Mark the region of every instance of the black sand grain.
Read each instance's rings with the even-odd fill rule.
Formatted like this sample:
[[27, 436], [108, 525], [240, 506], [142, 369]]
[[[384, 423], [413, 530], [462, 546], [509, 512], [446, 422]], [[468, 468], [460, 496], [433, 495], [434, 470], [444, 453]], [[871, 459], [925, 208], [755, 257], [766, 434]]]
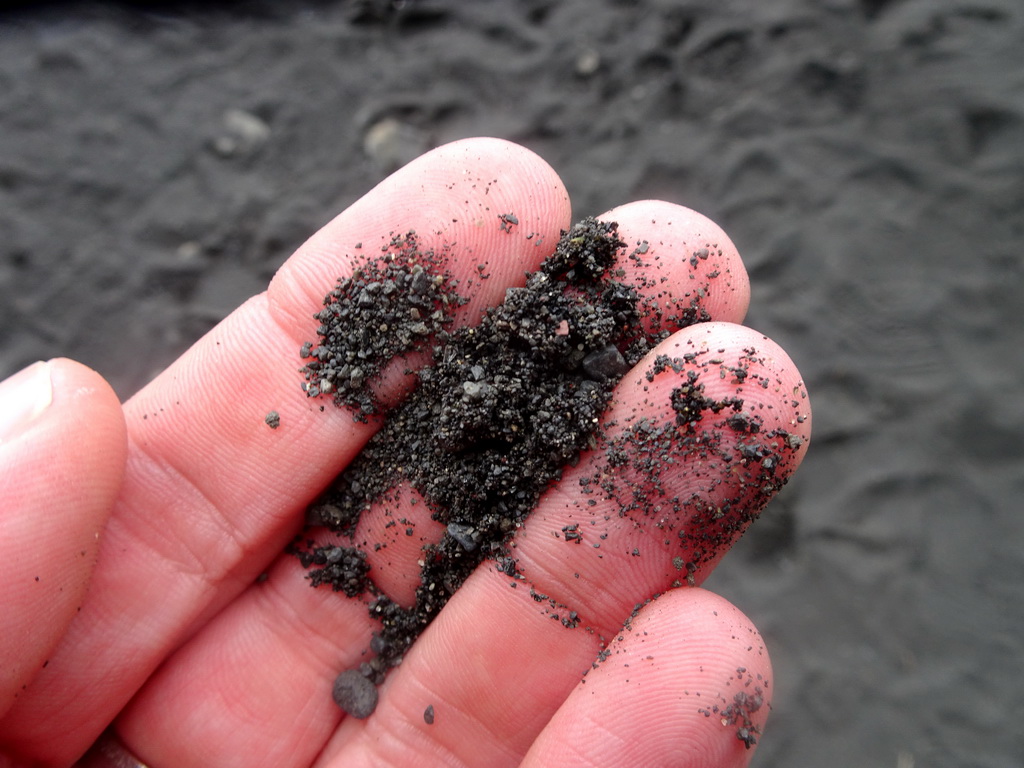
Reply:
[[335, 701], [341, 709], [355, 718], [364, 719], [370, 716], [375, 709], [378, 701], [378, 692], [376, 687], [359, 669], [350, 669], [339, 674], [334, 683], [332, 694]]

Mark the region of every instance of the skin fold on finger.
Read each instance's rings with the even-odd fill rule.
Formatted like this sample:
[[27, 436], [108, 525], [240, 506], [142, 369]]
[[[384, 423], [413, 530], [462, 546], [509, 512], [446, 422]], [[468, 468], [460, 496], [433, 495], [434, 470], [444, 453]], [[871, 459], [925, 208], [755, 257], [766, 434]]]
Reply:
[[604, 657], [580, 682], [545, 727], [522, 763], [525, 768], [620, 765], [733, 768], [749, 764], [770, 710], [772, 671], [762, 638], [746, 616], [722, 598], [704, 590], [683, 588], [669, 591], [644, 605], [610, 644]]
[[338, 670], [357, 662], [368, 641], [366, 604], [323, 589], [310, 589], [295, 558], [285, 557], [270, 569], [266, 580], [251, 587], [170, 659], [127, 706], [115, 725], [123, 741], [148, 764], [184, 768], [216, 765], [220, 768], [266, 768], [310, 765], [340, 721], [341, 713], [332, 700], [331, 689]]
[[[798, 371], [782, 350], [753, 330], [727, 323], [707, 323], [681, 331], [658, 347], [620, 383], [607, 418], [607, 444], [587, 456], [545, 495], [514, 541], [518, 579], [485, 565], [473, 574], [387, 680], [375, 716], [365, 721], [345, 720], [320, 765], [400, 765], [418, 752], [443, 752], [445, 762], [464, 764], [514, 764], [526, 754], [534, 738], [638, 604], [677, 585], [698, 584], [803, 458], [810, 431], [810, 412]], [[430, 728], [418, 724], [417, 712], [433, 701], [437, 717]], [[697, 424], [687, 407], [696, 405], [703, 418]], [[699, 371], [698, 388], [687, 373]], [[660, 471], [651, 473], [651, 457]], [[660, 356], [679, 365], [659, 363]]]
[[[122, 735], [141, 755], [171, 759], [182, 766], [213, 757], [225, 765], [236, 759], [279, 765], [295, 754], [289, 737], [279, 739], [280, 751], [268, 735], [294, 730], [294, 710], [281, 706], [251, 717], [247, 706], [219, 708], [219, 717], [189, 718], [188, 712], [213, 710], [207, 706], [208, 691], [190, 680], [215, 681], [229, 693], [215, 694], [217, 702], [279, 700], [276, 675], [247, 675], [244, 664], [221, 665], [222, 653], [286, 659], [279, 666], [308, 673], [307, 697], [298, 700], [319, 700], [336, 723], [341, 715], [322, 689], [338, 671], [357, 663], [366, 650], [374, 623], [367, 618], [365, 603], [359, 603], [361, 638], [350, 648], [346, 648], [351, 631], [338, 636], [339, 650], [331, 660], [333, 673], [325, 673], [321, 653], [308, 653], [305, 645], [306, 627], [286, 603], [296, 599], [292, 588], [266, 591], [262, 584], [241, 600], [250, 607], [217, 620], [230, 623], [231, 629], [211, 629], [195, 639], [167, 665], [135, 701], [118, 724]], [[603, 217], [620, 223], [620, 235], [633, 257], [621, 261], [624, 279], [637, 283], [667, 329], [687, 312], [699, 310], [709, 316], [735, 321], [742, 318], [749, 296], [747, 278], [735, 248], [721, 230], [706, 218], [679, 206], [648, 200], [617, 209]], [[410, 575], [418, 576], [421, 545], [440, 532], [423, 503], [411, 504], [408, 496], [363, 516], [355, 539], [366, 547], [377, 584], [398, 599], [411, 595]], [[279, 619], [298, 621], [292, 643], [264, 629]], [[180, 709], [180, 717], [168, 718], [177, 724], [173, 734], [153, 733], [152, 722]], [[252, 748], [236, 750], [232, 739], [221, 753], [216, 752], [219, 731], [240, 735], [238, 742]], [[308, 590], [293, 563], [280, 566], [302, 590]], [[194, 724], [197, 730], [182, 739], [181, 720]], [[341, 609], [347, 623], [351, 614], [347, 606]], [[300, 673], [290, 674], [290, 685], [295, 685]], [[338, 605], [346, 602], [339, 596], [329, 595]], [[320, 646], [315, 632], [309, 642]], [[383, 545], [378, 552], [371, 544], [375, 542]]]
[[[10, 709], [41, 668], [49, 666], [48, 659], [81, 604], [95, 563], [101, 534], [122, 481], [127, 450], [125, 422], [117, 396], [101, 375], [74, 361], [59, 359], [37, 364], [16, 375], [33, 394], [36, 412], [17, 436], [0, 443], [0, 485], [3, 489], [3, 510], [0, 514], [0, 581], [4, 586], [4, 599], [0, 612], [3, 635], [0, 645], [0, 714]], [[11, 409], [11, 404], [3, 400], [3, 408]]]
[[[299, 346], [315, 337], [316, 323], [311, 316], [350, 263], [345, 257], [361, 250], [377, 253], [394, 236], [416, 231], [420, 249], [431, 249], [471, 298], [454, 320], [465, 323], [473, 310], [500, 299], [508, 284], [522, 284], [524, 271], [534, 268], [550, 251], [569, 218], [568, 196], [553, 170], [533, 154], [507, 142], [483, 139], [458, 142], [434, 151], [395, 174], [312, 237], [280, 271], [267, 293], [248, 301], [125, 406], [129, 435], [129, 455], [124, 486], [102, 545], [90, 596], [48, 665], [0, 724], [0, 744], [41, 764], [65, 764], [82, 752], [168, 653], [238, 594], [272, 559], [298, 527], [305, 504], [356, 453], [375, 428], [373, 421], [358, 424], [346, 410], [329, 408], [324, 414], [301, 394]], [[280, 413], [280, 428], [272, 430], [263, 419], [271, 409]], [[500, 217], [512, 212], [516, 225]]]
[[[268, 573], [267, 578], [252, 586], [161, 668], [126, 708], [116, 724], [123, 740], [156, 765], [169, 760], [181, 768], [214, 764], [222, 768], [248, 768], [310, 765], [342, 717], [331, 697], [331, 686], [339, 670], [353, 665], [367, 649], [371, 629], [365, 601], [344, 599], [327, 588], [311, 589], [296, 559], [286, 555]], [[391, 548], [412, 545], [414, 559], [424, 542], [423, 534], [406, 535], [406, 524], [381, 531], [364, 528], [358, 536], [392, 541]], [[382, 573], [381, 585], [408, 586], [416, 571]], [[438, 526], [434, 521], [421, 521], [418, 527]], [[156, 728], [153, 723], [174, 723], [173, 727]]]

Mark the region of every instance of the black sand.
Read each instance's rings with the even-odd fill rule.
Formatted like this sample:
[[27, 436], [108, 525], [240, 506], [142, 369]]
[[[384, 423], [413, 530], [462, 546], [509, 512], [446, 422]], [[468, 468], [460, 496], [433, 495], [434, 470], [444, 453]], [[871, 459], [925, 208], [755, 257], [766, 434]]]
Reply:
[[1024, 12], [1017, 0], [778, 0], [771, 2], [538, 2], [520, 4], [431, 2], [391, 13], [387, 2], [352, 4], [219, 4], [213, 11], [165, 3], [140, 12], [125, 5], [52, 4], [0, 15], [0, 375], [46, 355], [68, 354], [98, 368], [127, 397], [244, 298], [262, 289], [276, 267], [306, 236], [396, 165], [435, 143], [488, 133], [519, 141], [541, 153], [566, 178], [579, 217], [645, 195], [686, 203], [716, 219], [737, 243], [750, 268], [754, 293], [749, 323], [787, 347], [804, 374], [815, 405], [815, 444], [802, 470], [707, 584], [733, 599], [764, 631], [775, 666], [776, 700], [758, 765], [1016, 766], [1024, 746], [1015, 715], [1024, 705], [1017, 670], [1024, 634], [1024, 531], [1018, 504], [1024, 490], [1024, 369], [1018, 301], [1024, 241]]
[[[339, 676], [334, 699], [349, 713], [362, 718], [373, 712], [361, 696], [351, 695], [353, 673], [379, 685], [474, 570], [486, 561], [513, 580], [523, 580], [538, 601], [545, 601], [518, 570], [510, 542], [548, 488], [588, 449], [598, 459], [594, 472], [579, 481], [592, 504], [599, 493], [618, 504], [617, 515], [643, 525], [654, 504], [678, 510], [690, 523], [693, 561], [678, 566], [692, 575], [703, 559], [712, 559], [755, 519], [792, 473], [791, 453], [804, 441], [782, 430], [765, 430], [763, 419], [735, 395], [719, 401], [707, 395], [703, 377], [744, 382], [757, 366], [755, 349], [746, 350], [734, 366], [690, 352], [685, 360], [662, 355], [640, 362], [674, 331], [710, 319], [699, 298], [730, 278], [712, 271], [707, 287], [671, 301], [660, 286], [646, 240], [631, 249], [617, 236], [618, 224], [586, 218], [563, 233], [551, 256], [474, 325], [449, 331], [446, 326], [461, 301], [455, 281], [441, 269], [435, 252], [420, 250], [415, 232], [396, 237], [381, 252], [362, 259], [352, 276], [339, 280], [316, 314], [318, 339], [301, 347], [306, 396], [327, 398], [359, 420], [380, 419], [380, 429], [328, 489], [308, 508], [308, 529], [293, 545], [313, 587], [327, 586], [350, 597], [365, 596], [370, 617], [380, 622], [369, 645], [373, 656]], [[410, 524], [392, 510], [399, 485], [415, 489], [445, 533], [422, 546], [419, 581], [411, 604], [400, 604], [369, 577], [368, 553], [387, 550], [389, 535], [360, 540], [356, 535], [359, 520], [374, 503], [382, 503], [392, 529]], [[645, 366], [648, 380], [671, 368], [680, 382], [671, 392], [672, 418], [663, 423], [643, 417], [610, 439], [599, 426], [619, 380], [636, 365]], [[403, 403], [382, 415], [372, 395], [373, 377], [395, 358], [417, 349], [432, 350], [432, 363], [417, 371], [417, 386]], [[727, 464], [742, 480], [737, 498], [723, 498], [712, 486], [673, 497], [662, 477], [690, 455], [709, 465]], [[579, 625], [577, 613], [566, 607], [551, 615], [571, 630]], [[325, 542], [308, 537], [324, 527], [338, 536]], [[692, 270], [709, 257], [706, 246], [692, 254]], [[577, 524], [563, 529], [567, 541], [581, 541]], [[626, 262], [637, 272], [630, 283], [620, 281]], [[749, 747], [754, 743], [749, 721], [740, 736]]]

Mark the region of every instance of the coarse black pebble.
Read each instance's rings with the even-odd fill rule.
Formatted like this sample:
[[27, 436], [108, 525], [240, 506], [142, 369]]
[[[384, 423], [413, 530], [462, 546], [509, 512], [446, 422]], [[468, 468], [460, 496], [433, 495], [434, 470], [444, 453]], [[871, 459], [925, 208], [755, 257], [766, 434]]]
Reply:
[[630, 368], [622, 354], [615, 345], [609, 345], [588, 354], [583, 360], [582, 365], [583, 369], [590, 378], [599, 381], [621, 378]]
[[280, 425], [280, 415], [276, 410], [268, 412], [265, 418], [265, 423], [272, 429], [277, 429]]
[[333, 698], [337, 705], [348, 714], [358, 719], [364, 719], [368, 717], [374, 712], [378, 702], [378, 691], [375, 684], [357, 669], [350, 669], [339, 674], [335, 681], [332, 692]]
[[467, 552], [471, 552], [477, 549], [479, 542], [479, 533], [473, 526], [456, 522], [448, 523], [446, 531], [456, 542], [461, 547]]

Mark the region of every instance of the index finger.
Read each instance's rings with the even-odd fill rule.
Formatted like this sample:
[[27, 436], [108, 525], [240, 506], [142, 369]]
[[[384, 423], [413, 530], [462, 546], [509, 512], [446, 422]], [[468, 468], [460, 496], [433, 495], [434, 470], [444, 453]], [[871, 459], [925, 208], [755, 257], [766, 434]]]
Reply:
[[[0, 725], [0, 742], [14, 752], [47, 763], [70, 762], [84, 750], [168, 654], [252, 581], [297, 530], [302, 511], [315, 494], [356, 454], [377, 426], [355, 420], [348, 410], [320, 413], [320, 403], [302, 397], [299, 348], [316, 333], [312, 317], [337, 279], [351, 274], [360, 252], [376, 254], [395, 237], [415, 230], [420, 252], [432, 251], [439, 269], [447, 271], [469, 301], [453, 313], [454, 324], [473, 322], [481, 308], [499, 301], [508, 286], [520, 283], [551, 251], [570, 215], [567, 193], [554, 171], [530, 151], [499, 140], [479, 139], [450, 144], [423, 157], [393, 175], [318, 232], [282, 267], [266, 292], [251, 299], [220, 324], [125, 406], [129, 435], [129, 454], [125, 484], [101, 544], [91, 589], [67, 636]], [[396, 395], [405, 385], [388, 376], [381, 385], [383, 400]], [[272, 431], [264, 419], [270, 410], [279, 413], [280, 428]]]

